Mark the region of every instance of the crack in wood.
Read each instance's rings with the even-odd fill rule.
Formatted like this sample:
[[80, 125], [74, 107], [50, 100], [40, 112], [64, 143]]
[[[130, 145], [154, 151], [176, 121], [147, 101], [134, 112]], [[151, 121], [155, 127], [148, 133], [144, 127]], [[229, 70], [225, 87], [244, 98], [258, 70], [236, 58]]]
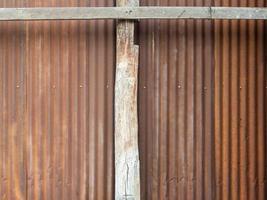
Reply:
[[[115, 87], [115, 200], [140, 200], [140, 171], [139, 162], [138, 139], [137, 101], [137, 83], [139, 48], [138, 46], [134, 44], [134, 21], [124, 20], [120, 20], [117, 24], [117, 53]], [[117, 6], [138, 6], [138, 0], [117, 0]], [[126, 10], [126, 15], [131, 15], [133, 12], [132, 8]]]

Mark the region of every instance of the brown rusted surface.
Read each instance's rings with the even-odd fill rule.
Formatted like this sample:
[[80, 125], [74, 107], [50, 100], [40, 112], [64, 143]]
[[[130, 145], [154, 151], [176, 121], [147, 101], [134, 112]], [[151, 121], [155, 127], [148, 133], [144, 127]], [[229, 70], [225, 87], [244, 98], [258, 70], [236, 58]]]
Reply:
[[[155, 200], [166, 199], [177, 199], [181, 200], [192, 199], [215, 199], [214, 186], [214, 142], [213, 138], [214, 130], [213, 125], [214, 121], [213, 102], [214, 63], [213, 22], [205, 20], [154, 21], [150, 20], [140, 23], [140, 74], [139, 97], [139, 114], [141, 161], [141, 189], [142, 199], [151, 199]], [[183, 6], [208, 6], [212, 5], [210, 0], [202, 1], [159, 1], [143, 0], [140, 5]]]
[[[266, 199], [266, 41], [266, 28], [263, 21], [194, 21], [190, 20], [168, 21], [141, 21], [136, 42], [140, 42], [139, 101], [139, 120], [141, 164], [141, 189], [142, 199], [148, 200], [153, 199]], [[0, 22], [0, 194], [0, 200], [35, 199], [86, 199], [101, 200], [112, 199], [114, 194], [113, 135], [113, 93], [115, 58], [115, 39], [113, 22], [107, 21], [82, 22]], [[213, 3], [208, 0], [203, 1], [167, 0], [158, 1], [143, 0], [140, 5], [153, 5], [244, 6], [266, 6], [264, 0], [252, 1], [223, 0]], [[61, 0], [34, 1], [4, 0], [0, 2], [0, 7], [59, 6], [88, 6], [87, 1]], [[95, 6], [113, 6], [112, 1], [94, 0], [88, 5]]]
[[[215, 24], [215, 123], [215, 153], [216, 195], [217, 199], [266, 199], [266, 99], [266, 44], [264, 36], [266, 34], [263, 21], [216, 21]], [[262, 0], [256, 1], [215, 1], [215, 6], [239, 6], [262, 7], [266, 6], [266, 1]]]
[[[142, 21], [139, 28], [140, 50], [139, 121], [141, 156], [141, 193], [143, 199], [266, 199], [266, 83], [266, 59], [264, 60], [266, 45], [264, 38], [264, 21], [198, 21], [187, 20], [167, 21]], [[239, 1], [235, 0], [227, 1], [187, 1], [183, 0], [175, 1], [163, 1], [143, 0], [140, 5], [145, 6], [153, 5], [168, 6], [255, 6], [264, 7], [264, 1]]]
[[[35, 200], [39, 199], [58, 200], [92, 199], [97, 200], [112, 199], [114, 191], [113, 180], [113, 103], [114, 68], [115, 59], [114, 44], [115, 29], [112, 21], [80, 21], [58, 22], [6, 22], [0, 23], [0, 112], [0, 200]], [[35, 0], [4, 0], [0, 2], [0, 7], [69, 6], [113, 6], [113, 1], [95, 0], [91, 1], [81, 0], [70, 0], [66, 1], [54, 0], [39, 1]]]

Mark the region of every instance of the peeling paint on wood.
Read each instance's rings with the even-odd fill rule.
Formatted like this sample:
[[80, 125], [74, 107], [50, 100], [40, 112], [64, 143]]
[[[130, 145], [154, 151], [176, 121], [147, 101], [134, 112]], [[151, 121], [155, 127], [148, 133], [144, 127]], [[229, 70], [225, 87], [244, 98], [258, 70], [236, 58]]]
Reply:
[[[117, 25], [117, 57], [115, 91], [115, 200], [140, 200], [140, 174], [138, 142], [138, 131], [137, 108], [137, 84], [139, 48], [137, 45], [134, 45], [134, 21], [119, 21]], [[118, 6], [138, 6], [138, 1], [130, 1], [118, 0], [117, 2]]]

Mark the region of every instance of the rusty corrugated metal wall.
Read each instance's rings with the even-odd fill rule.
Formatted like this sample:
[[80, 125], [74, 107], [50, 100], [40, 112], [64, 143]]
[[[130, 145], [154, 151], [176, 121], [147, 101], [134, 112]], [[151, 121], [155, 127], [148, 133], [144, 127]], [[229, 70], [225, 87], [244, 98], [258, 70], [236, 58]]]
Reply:
[[[102, 199], [113, 199], [113, 193], [113, 98], [114, 64], [115, 59], [114, 45], [114, 27], [112, 21], [100, 21], [64, 22], [0, 22], [0, 29], [0, 81], [0, 111], [0, 196], [1, 200], [44, 199], [51, 200]], [[86, 0], [0, 0], [0, 7], [27, 7], [50, 6], [113, 6], [113, 1], [97, 0], [90, 1]]]
[[[266, 88], [266, 45], [265, 38], [266, 32], [263, 21], [230, 21], [226, 20], [208, 21], [189, 20], [165, 21], [141, 21], [139, 29], [140, 33], [140, 78], [139, 109], [140, 131], [142, 194], [142, 199], [252, 199], [266, 199]], [[141, 5], [154, 6], [255, 6], [264, 7], [267, 3], [263, 0], [256, 1], [246, 0], [205, 0], [201, 1], [187, 0], [143, 0]]]
[[[205, 20], [181, 20], [177, 21], [145, 21], [140, 24], [140, 52], [141, 56], [140, 73], [140, 108], [139, 112], [140, 118], [140, 132], [141, 154], [142, 180], [144, 181], [142, 194], [143, 199], [206, 199], [214, 199], [214, 165], [213, 122], [214, 116], [213, 99], [214, 69], [213, 22]], [[210, 0], [202, 1], [177, 1], [173, 0], [167, 1], [157, 1], [149, 0], [143, 1], [143, 5], [182, 6], [209, 6], [213, 4]]]
[[[168, 21], [150, 20], [140, 22], [137, 41], [140, 45], [139, 102], [139, 121], [142, 187], [142, 199], [180, 199], [266, 199], [266, 193], [266, 52], [265, 27], [263, 22], [190, 20]], [[30, 199], [81, 199], [104, 200], [112, 199], [114, 191], [113, 146], [113, 97], [115, 57], [115, 31], [114, 22], [110, 21], [59, 22], [0, 22], [0, 200]], [[266, 6], [265, 0], [201, 0], [142, 0], [140, 5], [183, 6]], [[67, 6], [114, 6], [113, 0], [48, 0], [44, 1], [32, 0], [2, 0], [0, 7]]]
[[[215, 91], [214, 95], [215, 101], [215, 128], [214, 132], [215, 136], [215, 166], [216, 188], [216, 198], [221, 199], [257, 199], [262, 200], [267, 198], [266, 187], [266, 173], [267, 169], [266, 156], [266, 93], [267, 89], [266, 80], [266, 54], [267, 45], [266, 40], [266, 28], [263, 21], [215, 21], [215, 39], [214, 43], [215, 47]], [[230, 1], [215, 1], [215, 5], [222, 6], [262, 7], [266, 6], [266, 1], [262, 0], [255, 1], [247, 0], [238, 1], [232, 0]]]

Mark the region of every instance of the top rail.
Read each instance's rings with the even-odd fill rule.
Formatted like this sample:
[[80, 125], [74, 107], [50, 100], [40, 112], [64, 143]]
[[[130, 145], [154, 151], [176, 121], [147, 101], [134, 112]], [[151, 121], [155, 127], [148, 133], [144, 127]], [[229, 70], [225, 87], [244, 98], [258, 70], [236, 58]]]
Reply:
[[43, 7], [41, 8], [0, 8], [0, 21], [12, 21], [35, 20], [85, 20], [108, 19], [233, 19], [260, 20], [258, 19], [267, 20], [267, 8], [237, 7]]

